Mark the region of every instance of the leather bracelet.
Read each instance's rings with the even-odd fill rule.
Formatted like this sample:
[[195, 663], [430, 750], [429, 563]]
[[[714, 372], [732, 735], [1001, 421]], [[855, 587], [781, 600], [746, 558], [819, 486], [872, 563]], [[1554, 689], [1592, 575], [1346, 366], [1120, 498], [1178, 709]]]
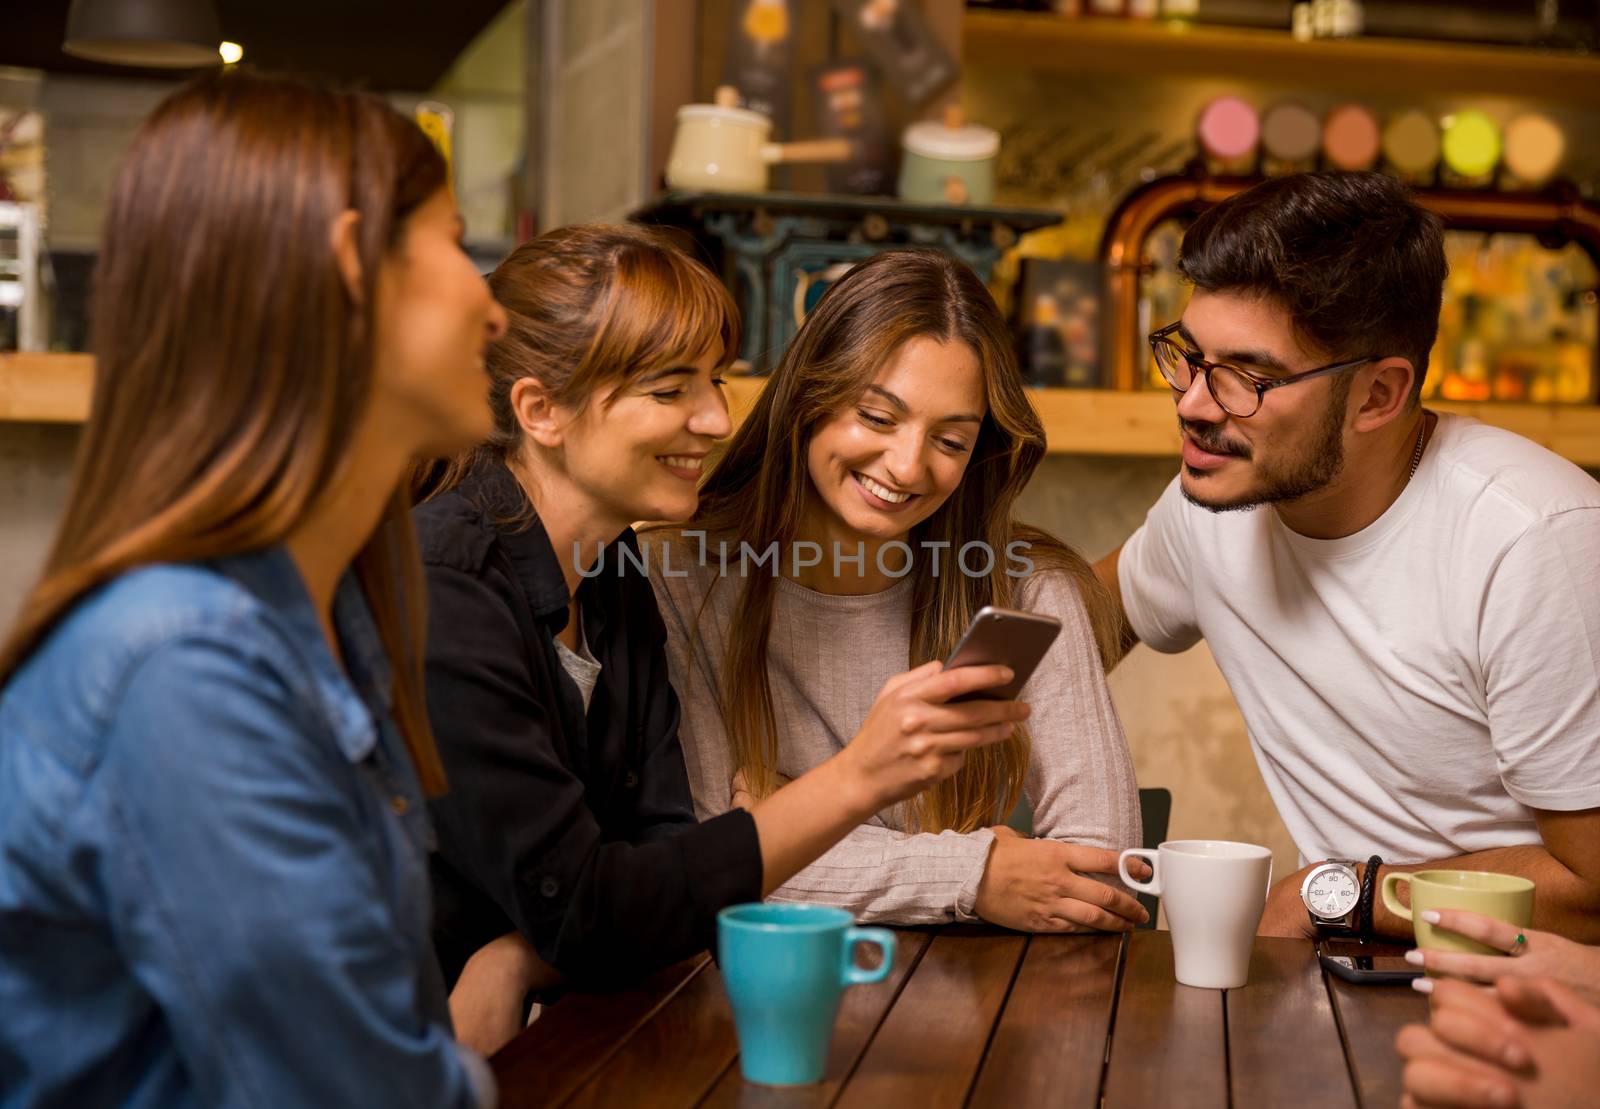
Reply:
[[1383, 862], [1381, 856], [1373, 855], [1368, 860], [1363, 874], [1358, 909], [1358, 926], [1360, 937], [1363, 942], [1375, 939], [1375, 902], [1378, 874]]

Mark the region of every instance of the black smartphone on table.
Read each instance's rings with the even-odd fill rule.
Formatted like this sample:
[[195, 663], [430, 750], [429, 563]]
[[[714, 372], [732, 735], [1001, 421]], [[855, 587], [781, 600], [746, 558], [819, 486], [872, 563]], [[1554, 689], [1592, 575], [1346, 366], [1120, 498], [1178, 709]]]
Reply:
[[1340, 978], [1356, 984], [1405, 984], [1423, 975], [1423, 971], [1408, 962], [1399, 955], [1319, 954], [1319, 961], [1326, 970]]
[[1013, 672], [1013, 680], [1005, 685], [978, 690], [952, 699], [952, 703], [961, 701], [985, 699], [1008, 700], [1016, 699], [1060, 632], [1061, 622], [1053, 617], [986, 605], [975, 614], [965, 633], [945, 661], [945, 669], [961, 666], [997, 664], [1007, 665]]

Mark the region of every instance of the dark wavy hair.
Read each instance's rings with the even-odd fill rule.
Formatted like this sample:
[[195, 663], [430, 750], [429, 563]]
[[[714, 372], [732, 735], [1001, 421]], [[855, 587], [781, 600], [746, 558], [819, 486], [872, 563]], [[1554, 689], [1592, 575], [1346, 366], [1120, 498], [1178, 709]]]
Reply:
[[1196, 220], [1183, 239], [1179, 265], [1183, 278], [1207, 292], [1232, 291], [1261, 295], [1285, 309], [1299, 341], [1335, 360], [1373, 355], [1408, 358], [1415, 371], [1411, 400], [1418, 401], [1436, 334], [1447, 266], [1439, 217], [1421, 207], [1397, 180], [1379, 173], [1308, 173], [1267, 180], [1209, 209]]

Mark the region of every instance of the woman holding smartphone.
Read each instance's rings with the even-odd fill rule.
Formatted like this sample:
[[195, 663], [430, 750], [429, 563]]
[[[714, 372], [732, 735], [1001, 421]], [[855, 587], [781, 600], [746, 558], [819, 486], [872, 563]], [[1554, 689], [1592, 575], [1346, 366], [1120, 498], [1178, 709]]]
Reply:
[[[871, 921], [909, 924], [975, 919], [1031, 931], [1130, 928], [1147, 917], [1133, 896], [1090, 875], [1114, 875], [1118, 849], [1140, 843], [1139, 809], [1130, 757], [1104, 681], [1101, 658], [1111, 629], [1106, 600], [1087, 563], [1059, 541], [1015, 521], [1012, 508], [1045, 453], [1043, 430], [1023, 388], [1002, 318], [986, 289], [966, 265], [932, 252], [898, 250], [864, 261], [828, 290], [798, 333], [749, 416], [704, 485], [695, 520], [652, 557], [653, 580], [667, 625], [672, 680], [684, 704], [683, 741], [698, 812], [708, 818], [760, 799], [848, 746], [877, 686], [898, 668], [947, 657], [975, 614], [986, 605], [1031, 610], [1060, 620], [1064, 628], [1023, 693], [1034, 714], [1004, 742], [971, 754], [960, 772], [901, 806], [882, 810], [775, 892], [777, 898], [838, 904]], [[1035, 839], [1018, 836], [1003, 824], [1024, 794], [1033, 807]]]
[[719, 909], [765, 896], [876, 811], [954, 773], [968, 754], [1008, 736], [1027, 708], [1010, 700], [947, 704], [949, 698], [1009, 680], [998, 665], [940, 674], [936, 665], [884, 676], [849, 745], [750, 808], [696, 824], [678, 737], [679, 705], [668, 682], [665, 633], [630, 522], [686, 519], [695, 511], [701, 464], [731, 428], [719, 376], [737, 348], [736, 310], [713, 275], [643, 228], [592, 226], [555, 230], [515, 250], [489, 279], [510, 320], [507, 338], [489, 354], [495, 431], [486, 444], [423, 483], [430, 498], [416, 510], [432, 610], [427, 649], [427, 699], [453, 790], [433, 804], [440, 848], [434, 859], [438, 943], [461, 1036], [486, 1050], [499, 1046], [520, 1026], [525, 992], [560, 981], [588, 986], [634, 979], [713, 945]]
[[168, 97], [140, 129], [111, 189], [95, 283], [95, 386], [67, 508], [47, 563], [0, 655], [0, 1101], [34, 1105], [466, 1106], [494, 1101], [487, 1066], [452, 1041], [443, 985], [430, 944], [424, 794], [445, 786], [422, 701], [420, 573], [405, 480], [415, 460], [465, 448], [491, 430], [483, 356], [506, 322], [466, 253], [442, 158], [420, 130], [381, 100], [231, 72], [204, 77]]

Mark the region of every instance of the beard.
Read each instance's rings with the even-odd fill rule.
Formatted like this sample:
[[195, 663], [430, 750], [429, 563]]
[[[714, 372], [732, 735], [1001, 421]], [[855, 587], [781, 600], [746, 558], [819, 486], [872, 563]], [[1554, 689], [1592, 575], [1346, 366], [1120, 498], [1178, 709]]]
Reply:
[[[1338, 390], [1318, 426], [1310, 433], [1304, 446], [1291, 457], [1263, 462], [1255, 466], [1256, 488], [1231, 498], [1208, 498], [1202, 493], [1193, 493], [1180, 482], [1180, 492], [1192, 503], [1215, 513], [1253, 509], [1262, 505], [1293, 502], [1323, 489], [1339, 477], [1344, 467], [1343, 426], [1350, 386], [1348, 377]], [[1218, 425], [1199, 424], [1179, 418], [1180, 425], [1204, 450], [1250, 460], [1253, 454], [1248, 446], [1222, 439]]]

